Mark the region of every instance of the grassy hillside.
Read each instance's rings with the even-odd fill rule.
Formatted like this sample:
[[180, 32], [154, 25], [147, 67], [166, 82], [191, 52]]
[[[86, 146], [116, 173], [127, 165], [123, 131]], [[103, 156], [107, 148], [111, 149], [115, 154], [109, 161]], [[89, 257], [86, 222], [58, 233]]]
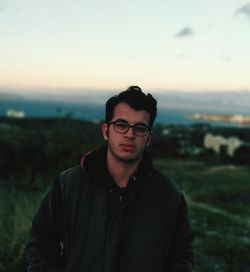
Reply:
[[[201, 148], [203, 141], [204, 127], [175, 127], [172, 134], [163, 135], [161, 125], [155, 128], [149, 151], [157, 158], [154, 165], [169, 176], [174, 179], [186, 196], [188, 202], [192, 227], [195, 231], [196, 237], [194, 245], [196, 260], [194, 272], [245, 272], [250, 271], [250, 199], [249, 195], [250, 185], [249, 152], [242, 151], [240, 155], [249, 167], [230, 165], [233, 161], [226, 158], [222, 159], [214, 153], [209, 151], [204, 151], [200, 155], [196, 155], [177, 152], [181, 147], [180, 143], [185, 143], [184, 147], [189, 150], [194, 144]], [[0, 118], [0, 272], [17, 272], [26, 271], [23, 250], [26, 243], [32, 218], [38, 206], [50, 183], [59, 172], [77, 163], [82, 155], [87, 151], [95, 149], [103, 143], [99, 124], [66, 118], [58, 119], [14, 119]], [[221, 133], [240, 133], [249, 140], [250, 130], [227, 130], [221, 128]]]
[[250, 188], [250, 168], [238, 167], [230, 165], [210, 166], [200, 162], [177, 160], [163, 160], [157, 161], [156, 166], [174, 179], [186, 196], [188, 202], [192, 226], [196, 234], [195, 245], [195, 272], [225, 271], [226, 272], [243, 272], [250, 271], [250, 260], [249, 256], [250, 248], [250, 200], [249, 196]]
[[[187, 160], [156, 160], [155, 166], [175, 180], [178, 185], [185, 194], [188, 202], [192, 226], [196, 234], [196, 237], [194, 245], [196, 262], [194, 271], [197, 272], [242, 272], [249, 271], [250, 263], [249, 255], [250, 249], [250, 200], [248, 193], [250, 190], [250, 169], [227, 165], [215, 166], [207, 165], [203, 163]], [[28, 230], [34, 213], [47, 189], [37, 191], [17, 190], [14, 186], [2, 185], [0, 189], [0, 271], [10, 272], [25, 271], [25, 263], [23, 257], [23, 251], [28, 235]]]
[[25, 260], [23, 256], [23, 253], [26, 242], [27, 242], [28, 234], [32, 218], [46, 190], [34, 191], [30, 191], [18, 190], [12, 186], [10, 186], [7, 184], [1, 184], [0, 189], [0, 261], [0, 271], [7, 272], [18, 272], [25, 271]]

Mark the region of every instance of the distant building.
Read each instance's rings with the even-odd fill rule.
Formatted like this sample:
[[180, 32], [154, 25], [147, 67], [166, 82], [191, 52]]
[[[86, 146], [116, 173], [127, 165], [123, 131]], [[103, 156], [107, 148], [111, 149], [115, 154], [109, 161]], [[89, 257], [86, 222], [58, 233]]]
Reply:
[[25, 118], [25, 112], [23, 111], [17, 111], [13, 109], [9, 109], [8, 111], [7, 109], [6, 115], [7, 117], [12, 118]]
[[232, 157], [237, 148], [241, 146], [244, 143], [235, 137], [225, 138], [219, 135], [214, 135], [210, 133], [207, 133], [204, 138], [204, 144], [205, 148], [210, 149], [211, 149], [216, 152], [215, 153], [219, 154], [221, 152], [222, 148], [226, 147], [227, 154]]
[[164, 128], [162, 132], [162, 135], [167, 135], [171, 132], [170, 129], [166, 128]]

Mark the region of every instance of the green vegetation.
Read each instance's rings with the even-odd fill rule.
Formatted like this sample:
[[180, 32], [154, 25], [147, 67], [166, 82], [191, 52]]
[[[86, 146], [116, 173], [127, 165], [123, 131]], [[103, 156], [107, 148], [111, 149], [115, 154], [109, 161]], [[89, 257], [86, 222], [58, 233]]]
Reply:
[[195, 272], [225, 271], [236, 272], [244, 272], [249, 271], [250, 263], [249, 255], [250, 249], [250, 200], [249, 196], [250, 188], [250, 168], [228, 165], [209, 165], [202, 162], [187, 160], [158, 160], [156, 166], [175, 180], [181, 189], [185, 194], [188, 201], [191, 223], [196, 235], [194, 246], [195, 246]]
[[33, 191], [21, 190], [14, 187], [8, 184], [1, 184], [0, 189], [0, 219], [1, 217], [0, 226], [0, 271], [8, 272], [12, 272], [25, 271], [25, 259], [23, 255], [24, 248], [28, 238], [28, 233], [31, 223], [31, 221], [38, 206], [44, 194], [45, 190]]
[[[38, 120], [34, 119], [12, 120], [2, 118], [0, 122], [0, 148], [1, 152], [0, 165], [0, 271], [11, 272], [18, 272], [25, 271], [25, 260], [23, 254], [32, 218], [49, 185], [58, 173], [66, 168], [78, 163], [82, 154], [101, 145], [102, 141], [99, 124], [68, 119], [48, 119]], [[174, 147], [179, 145], [174, 137], [167, 140], [156, 134], [150, 150], [156, 157], [155, 166], [169, 176], [174, 179], [185, 195], [188, 201], [191, 223], [196, 235], [194, 246], [195, 254], [195, 272], [244, 272], [249, 271], [250, 263], [249, 255], [250, 249], [250, 168], [223, 163], [210, 153], [202, 157], [175, 156]], [[201, 142], [201, 133], [196, 130], [197, 141]], [[159, 141], [165, 145], [161, 148]]]
[[84, 122], [67, 118], [59, 119], [23, 119], [19, 120], [15, 119], [0, 118], [0, 148], [1, 152], [0, 163], [0, 178], [11, 179], [11, 184], [15, 183], [16, 186], [30, 189], [42, 187], [44, 183], [50, 184], [59, 172], [64, 170], [79, 162], [82, 155], [86, 152], [95, 149], [103, 143], [100, 130], [98, 125], [90, 122]]

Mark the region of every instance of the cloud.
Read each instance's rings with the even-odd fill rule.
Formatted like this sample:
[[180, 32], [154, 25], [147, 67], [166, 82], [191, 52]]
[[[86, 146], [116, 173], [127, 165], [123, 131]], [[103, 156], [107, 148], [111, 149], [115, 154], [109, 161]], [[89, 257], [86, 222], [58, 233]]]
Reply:
[[189, 56], [187, 54], [183, 53], [182, 53], [178, 55], [178, 58], [181, 59], [185, 59]]
[[183, 28], [178, 32], [174, 35], [175, 37], [180, 38], [184, 37], [191, 36], [193, 35], [193, 31], [192, 29], [188, 27], [185, 27]]
[[0, 12], [4, 11], [5, 10], [6, 2], [7, 1], [0, 0]]
[[222, 51], [220, 54], [220, 58], [224, 61], [229, 62], [231, 61], [231, 57], [226, 53]]
[[250, 18], [250, 2], [248, 3], [247, 3], [240, 8], [236, 11], [236, 15], [241, 14], [242, 14]]

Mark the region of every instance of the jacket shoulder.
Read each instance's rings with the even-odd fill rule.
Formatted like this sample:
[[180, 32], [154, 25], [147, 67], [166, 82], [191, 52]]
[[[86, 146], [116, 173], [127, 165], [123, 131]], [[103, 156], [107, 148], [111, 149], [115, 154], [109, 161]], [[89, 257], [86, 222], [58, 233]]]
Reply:
[[153, 169], [152, 174], [152, 179], [154, 184], [158, 186], [155, 187], [158, 187], [159, 191], [163, 192], [161, 193], [167, 192], [174, 195], [178, 198], [180, 197], [181, 193], [177, 185], [173, 179], [168, 176], [164, 175], [163, 173], [156, 169]]
[[85, 170], [79, 165], [80, 166], [75, 166], [66, 170], [59, 174], [59, 180], [62, 194], [65, 198], [66, 197], [73, 192], [77, 193], [77, 194], [83, 191], [86, 187], [88, 183], [89, 179], [87, 174]]
[[65, 182], [67, 180], [70, 178], [76, 177], [82, 175], [83, 172], [85, 172], [83, 168], [82, 169], [80, 165], [79, 165], [69, 168], [66, 170], [60, 173], [59, 176], [60, 179]]

